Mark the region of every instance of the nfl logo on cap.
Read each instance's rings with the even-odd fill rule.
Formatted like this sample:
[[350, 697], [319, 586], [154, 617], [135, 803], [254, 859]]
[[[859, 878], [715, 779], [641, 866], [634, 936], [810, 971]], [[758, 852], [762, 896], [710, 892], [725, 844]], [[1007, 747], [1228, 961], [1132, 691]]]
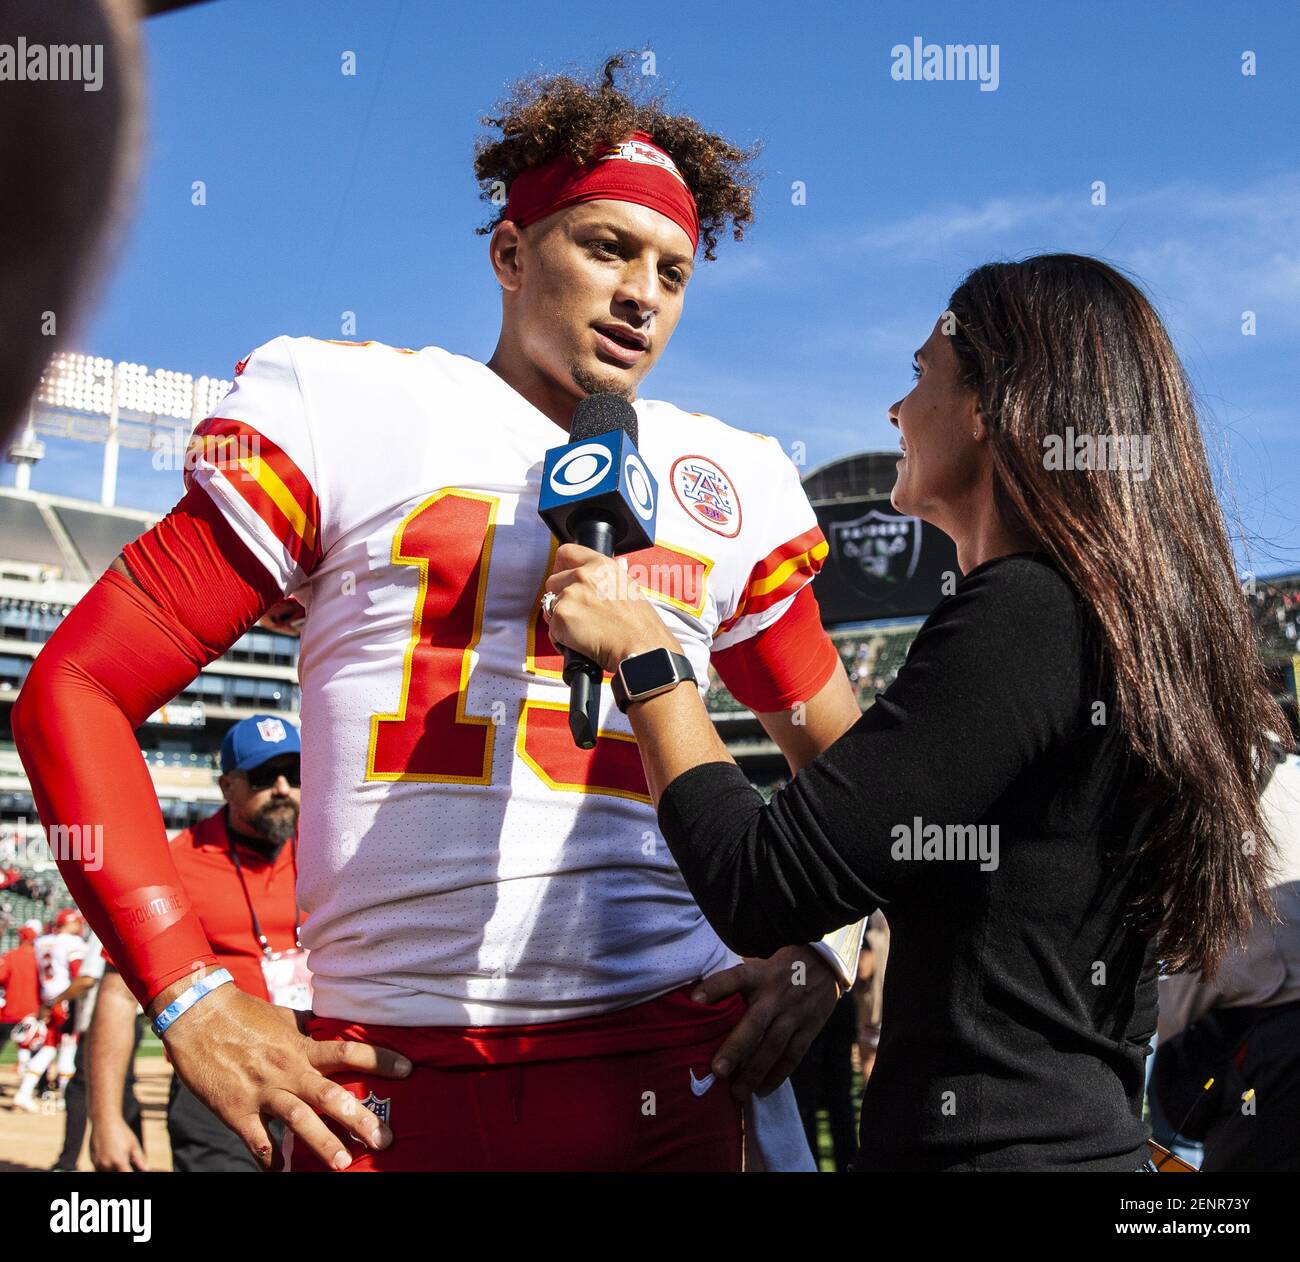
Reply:
[[257, 714], [237, 722], [226, 732], [221, 749], [221, 765], [223, 773], [249, 770], [278, 755], [301, 753], [299, 729], [292, 723], [273, 715]]

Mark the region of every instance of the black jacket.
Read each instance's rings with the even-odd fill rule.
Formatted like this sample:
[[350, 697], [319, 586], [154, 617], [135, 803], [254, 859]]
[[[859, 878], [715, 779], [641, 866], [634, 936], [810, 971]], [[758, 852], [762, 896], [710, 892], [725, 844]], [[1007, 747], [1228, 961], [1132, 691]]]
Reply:
[[992, 559], [968, 573], [922, 626], [895, 681], [847, 733], [765, 804], [733, 763], [696, 766], [670, 783], [658, 808], [661, 828], [693, 894], [722, 939], [741, 954], [765, 956], [783, 945], [807, 942], [882, 906], [892, 928], [880, 1046], [862, 1108], [860, 1169], [1139, 1168], [1149, 1130], [1141, 1120], [1144, 1056], [1156, 1023], [1155, 953], [1126, 920], [1139, 876], [1126, 858], [1152, 816], [1105, 690], [1099, 638], [1088, 611], [1058, 570], [1040, 553]]

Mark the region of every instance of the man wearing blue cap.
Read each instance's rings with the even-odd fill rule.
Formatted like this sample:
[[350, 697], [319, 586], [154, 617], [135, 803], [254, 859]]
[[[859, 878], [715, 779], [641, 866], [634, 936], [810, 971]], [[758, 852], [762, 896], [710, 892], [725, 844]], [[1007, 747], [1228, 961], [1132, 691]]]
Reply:
[[[226, 734], [221, 749], [223, 808], [171, 839], [171, 854], [215, 955], [241, 989], [270, 1002], [299, 1009], [310, 1008], [310, 978], [297, 939], [300, 918], [295, 896], [297, 827], [300, 802], [300, 739], [297, 727], [279, 717], [257, 714], [235, 723]], [[90, 1033], [91, 1159], [99, 1170], [147, 1169], [143, 1148], [121, 1114], [122, 1088], [133, 1049], [136, 1002], [117, 971], [107, 971]], [[244, 1144], [173, 1075], [168, 1105], [168, 1128], [175, 1171], [254, 1171], [258, 1166]]]

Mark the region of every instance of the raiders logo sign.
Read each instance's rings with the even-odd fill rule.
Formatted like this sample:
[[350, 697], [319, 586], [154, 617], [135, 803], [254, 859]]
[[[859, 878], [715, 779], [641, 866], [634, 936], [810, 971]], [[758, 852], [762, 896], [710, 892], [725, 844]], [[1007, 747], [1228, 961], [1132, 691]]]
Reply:
[[861, 517], [850, 521], [832, 522], [829, 528], [831, 556], [847, 582], [858, 591], [870, 594], [873, 583], [902, 583], [914, 575], [920, 556], [922, 535], [920, 518], [887, 514], [873, 508]]

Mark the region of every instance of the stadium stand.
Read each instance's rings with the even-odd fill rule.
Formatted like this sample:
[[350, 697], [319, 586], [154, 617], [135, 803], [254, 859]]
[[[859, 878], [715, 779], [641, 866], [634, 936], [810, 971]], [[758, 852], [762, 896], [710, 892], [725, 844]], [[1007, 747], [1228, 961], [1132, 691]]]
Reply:
[[1259, 642], [1261, 654], [1276, 699], [1291, 723], [1293, 734], [1300, 738], [1300, 718], [1297, 714], [1297, 698], [1300, 693], [1300, 572], [1272, 577], [1267, 580], [1246, 579], [1245, 588]]
[[3, 541], [3, 559], [25, 566], [39, 566], [55, 572], [50, 577], [56, 577], [62, 573], [67, 561], [38, 503], [13, 495], [0, 496], [0, 537]]
[[[876, 693], [884, 690], [894, 678], [905, 660], [908, 648], [921, 623], [915, 622], [906, 625], [831, 631], [831, 635], [861, 704], [865, 707], [873, 702]], [[711, 670], [705, 703], [715, 720], [749, 713], [727, 690]]]

